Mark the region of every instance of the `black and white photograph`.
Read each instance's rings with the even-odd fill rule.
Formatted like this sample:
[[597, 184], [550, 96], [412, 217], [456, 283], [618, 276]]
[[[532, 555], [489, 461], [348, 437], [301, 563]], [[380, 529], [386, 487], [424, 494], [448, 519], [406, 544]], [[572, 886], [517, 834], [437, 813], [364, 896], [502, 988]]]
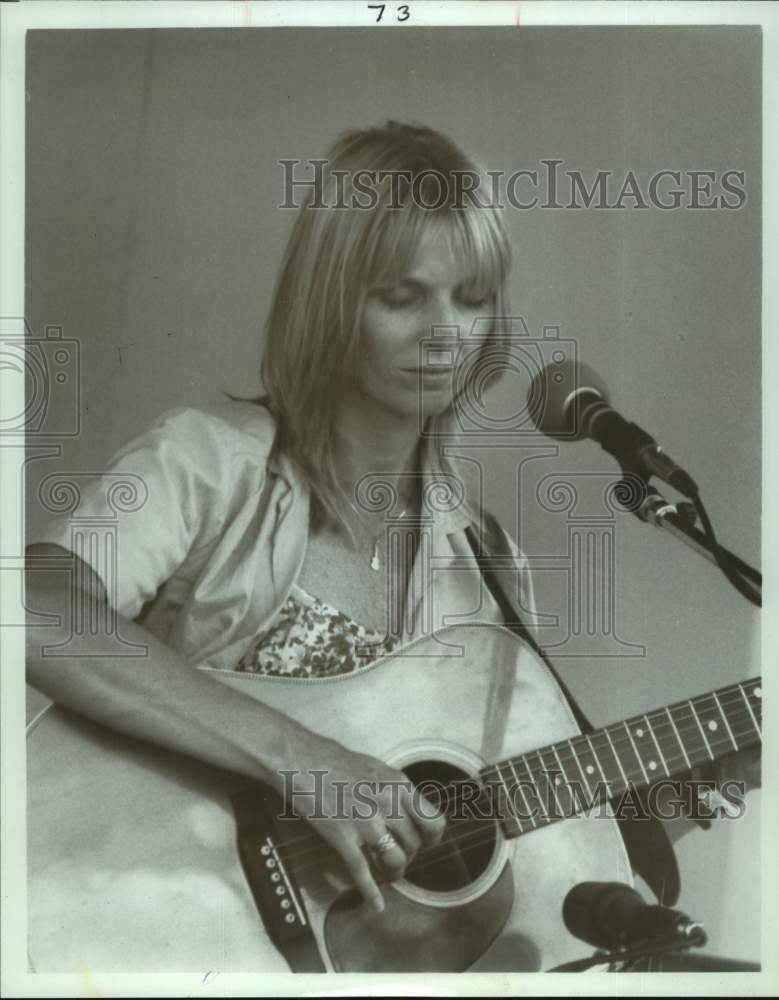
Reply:
[[0, 347], [3, 531], [3, 996], [276, 995], [390, 989], [400, 995], [767, 994], [776, 974], [775, 774], [762, 748], [763, 660], [773, 662], [770, 604], [762, 613], [762, 566], [771, 568], [772, 404], [776, 326], [776, 196], [769, 151], [775, 141], [779, 10], [774, 3], [20, 3], [3, 4], [3, 265]]

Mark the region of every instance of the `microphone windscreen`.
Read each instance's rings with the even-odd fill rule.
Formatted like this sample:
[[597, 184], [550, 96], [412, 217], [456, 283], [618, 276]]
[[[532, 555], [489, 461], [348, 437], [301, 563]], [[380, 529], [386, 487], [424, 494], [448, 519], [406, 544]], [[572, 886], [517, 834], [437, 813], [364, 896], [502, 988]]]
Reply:
[[630, 928], [626, 925], [634, 913], [640, 914], [653, 908], [644, 903], [640, 895], [629, 885], [621, 883], [584, 882], [573, 887], [564, 900], [562, 916], [567, 930], [576, 937], [596, 947], [617, 948], [622, 942], [622, 937]]
[[587, 365], [570, 360], [564, 360], [559, 363], [552, 361], [534, 376], [528, 391], [527, 402], [528, 413], [535, 427], [543, 433], [551, 437], [566, 440], [578, 440], [585, 436], [585, 431], [579, 418], [582, 403], [597, 398], [607, 401], [607, 389], [599, 376]]

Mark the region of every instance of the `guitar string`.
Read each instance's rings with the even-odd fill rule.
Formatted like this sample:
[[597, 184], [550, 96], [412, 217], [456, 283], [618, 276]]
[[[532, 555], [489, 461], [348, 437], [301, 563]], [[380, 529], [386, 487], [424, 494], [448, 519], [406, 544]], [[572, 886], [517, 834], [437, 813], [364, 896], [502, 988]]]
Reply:
[[[508, 792], [508, 787], [497, 766], [493, 765], [480, 773], [479, 778], [465, 779], [443, 788], [444, 795], [440, 795], [436, 798], [432, 795], [424, 797], [433, 805], [440, 805], [444, 797], [447, 804], [461, 804], [458, 791], [458, 786], [469, 785], [473, 787], [474, 782], [478, 784], [481, 777], [494, 773], [499, 785], [502, 785]], [[551, 748], [542, 748], [538, 751], [532, 751], [511, 759], [526, 766], [534, 786], [539, 786], [538, 777], [544, 772], [534, 764], [532, 768], [526, 758], [531, 754], [536, 754], [543, 763], [540, 753]], [[717, 745], [713, 735], [708, 740], [708, 744], [716, 753], [716, 757], [724, 756], [733, 751], [730, 745], [730, 739], [724, 732], [720, 737], [721, 743]], [[666, 764], [670, 763], [672, 768], [675, 773], [688, 769], [687, 760], [677, 751], [674, 755], [667, 753], [665, 757]], [[624, 784], [621, 774], [613, 781], [608, 781], [604, 768], [600, 764], [596, 755], [594, 755], [603, 781], [609, 786], [620, 786]], [[559, 755], [561, 764], [574, 761], [578, 763], [580, 755], [570, 750]], [[301, 841], [310, 841], [311, 835], [318, 841], [320, 837], [316, 834], [305, 834], [286, 842], [286, 848], [291, 847]], [[746, 731], [738, 731], [738, 739], [742, 739], [755, 736], [755, 728], [750, 719]], [[644, 774], [643, 770], [634, 774], [634, 780], [641, 786], [649, 783], [644, 780]], [[742, 710], [739, 721], [746, 722], [749, 718], [748, 713]], [[736, 734], [734, 726], [738, 724], [733, 714], [731, 729], [735, 738]], [[604, 741], [598, 749], [610, 749], [609, 743]], [[697, 763], [704, 764], [710, 760], [708, 753], [707, 757]], [[626, 746], [630, 744], [629, 739], [625, 738], [622, 742]], [[501, 762], [501, 766], [509, 766], [509, 761]], [[690, 727], [690, 732], [697, 730], [697, 725]], [[670, 721], [666, 720], [666, 726], [671, 729]], [[512, 784], [516, 787], [513, 773], [512, 775]], [[583, 738], [580, 736], [571, 738], [574, 740]], [[567, 783], [570, 787], [571, 782], [566, 778]], [[594, 742], [591, 738], [590, 744], [594, 746]], [[523, 788], [528, 784], [523, 781]], [[658, 778], [664, 777], [661, 773]], [[562, 746], [560, 750], [566, 750]], [[562, 771], [565, 775], [565, 767]]]
[[[489, 823], [489, 830], [485, 832], [479, 827], [469, 831], [450, 832], [447, 842], [428, 848], [423, 848], [414, 855], [412, 861], [405, 869], [403, 879], [424, 868], [427, 863], [424, 856], [439, 852], [449, 846], [456, 846], [461, 855], [465, 855], [496, 839], [500, 835], [496, 828], [497, 820], [479, 817], [477, 822]], [[314, 835], [318, 841], [316, 851], [318, 858], [313, 858], [303, 865], [291, 866], [282, 844], [282, 854], [286, 869], [292, 874], [298, 875], [307, 869], [321, 869], [320, 859], [333, 857], [333, 848], [324, 848], [318, 835]], [[527, 829], [523, 829], [521, 822], [515, 819], [520, 829], [520, 834], [528, 833], [556, 822], [582, 815], [599, 806], [596, 800], [570, 813], [563, 811], [563, 815], [541, 816], [538, 824]], [[314, 905], [312, 912], [329, 908], [332, 903], [332, 891], [324, 890], [320, 893], [309, 888], [308, 895]], [[677, 769], [683, 771], [687, 766], [683, 764]], [[379, 879], [384, 883], [392, 884], [389, 880]], [[314, 853], [310, 850], [302, 853]]]
[[[321, 837], [313, 831], [312, 831], [282, 844], [285, 864], [290, 871], [298, 874], [307, 868], [319, 864], [318, 859], [309, 861], [302, 865], [297, 863], [306, 855], [310, 855], [315, 852], [320, 856], [324, 853], [322, 849]], [[517, 815], [515, 809], [509, 812], [508, 819], [518, 824], [521, 833], [530, 832], [540, 824], [546, 825], [564, 818], [569, 818], [598, 804], [598, 799], [595, 795], [589, 805], [585, 805], [583, 809], [577, 808], [572, 812], [568, 812], [565, 807], [561, 807], [562, 815], [541, 815], [538, 822], [527, 828], [523, 828], [523, 822], [531, 822], [531, 818], [523, 814]], [[687, 769], [687, 765], [683, 758], [677, 755], [677, 759], [666, 758], [671, 771], [678, 774]], [[417, 864], [426, 854], [440, 850], [439, 844], [429, 848], [421, 848], [413, 857], [412, 865]], [[727, 754], [729, 741], [723, 739], [721, 745], [716, 748], [717, 756], [723, 756]], [[459, 834], [450, 836], [450, 842], [463, 838], [469, 838], [477, 831], [466, 832], [461, 830]], [[622, 792], [627, 791], [631, 784], [623, 787], [624, 783], [621, 778], [612, 782], [606, 782], [607, 786], [620, 786]], [[294, 845], [299, 845], [303, 842], [306, 842], [312, 846], [292, 852], [288, 849]], [[455, 787], [455, 794], [447, 802], [447, 806], [454, 804], [463, 805], [458, 800]], [[541, 772], [531, 773], [535, 787], [540, 787], [537, 777]], [[562, 789], [570, 789], [570, 783], [559, 786], [549, 786], [550, 790], [555, 787]], [[573, 794], [569, 792], [570, 796], [569, 806], [575, 805], [576, 801]], [[544, 803], [542, 797], [534, 791], [534, 796], [540, 804]], [[739, 731], [738, 737], [743, 738], [746, 733]], [[326, 850], [329, 855], [333, 849], [328, 847]], [[466, 805], [471, 805], [473, 800], [469, 799]], [[749, 731], [754, 735], [754, 725]], [[558, 806], [560, 806], [559, 798], [555, 796]], [[407, 871], [412, 871], [412, 866], [408, 866]], [[494, 835], [491, 828], [489, 838]], [[616, 796], [619, 792], [613, 792], [612, 797]], [[547, 798], [546, 802], [551, 802], [551, 798]], [[488, 789], [482, 788], [482, 793]]]
[[[668, 707], [671, 718], [664, 708], [651, 710], [641, 716], [634, 716], [624, 721], [607, 725], [590, 734], [578, 734], [567, 739], [516, 756], [489, 766], [483, 770], [482, 774], [494, 772], [501, 781], [500, 768], [510, 766], [514, 762], [524, 762], [522, 758], [532, 754], [538, 755], [562, 751], [562, 759], [577, 761], [592, 747], [596, 750], [617, 751], [629, 750], [629, 756], [635, 757], [641, 765], [648, 755], [640, 753], [635, 745], [636, 729], [648, 729], [640, 739], [646, 738], [654, 744], [653, 733], [658, 744], [664, 743], [659, 755], [665, 756], [669, 753], [678, 755], [678, 747], [683, 747], [684, 751], [691, 750], [689, 736], [694, 734], [702, 752], [711, 744], [715, 732], [720, 732], [719, 723], [714, 731], [708, 730], [709, 736], [700, 735], [706, 723], [695, 711], [686, 719], [673, 718], [673, 711], [690, 707], [686, 701]], [[723, 707], [730, 709], [724, 716], [729, 724], [749, 720], [748, 732], [755, 727], [739, 693], [731, 691], [716, 692]], [[733, 707], [723, 700], [732, 695], [737, 704]], [[608, 755], [615, 756], [624, 767], [625, 760], [615, 752]], [[599, 771], [604, 771], [596, 755], [596, 761]], [[571, 744], [580, 743], [580, 749], [574, 750]], [[635, 775], [643, 777], [643, 767]], [[737, 746], [731, 748], [732, 752], [739, 750]], [[727, 727], [723, 730], [727, 739]]]
[[[455, 834], [449, 834], [449, 844], [458, 848], [462, 856], [482, 847], [486, 843], [494, 841], [498, 834], [495, 823], [491, 822], [486, 833], [479, 827], [470, 831], [459, 831]], [[433, 851], [440, 851], [441, 845], [436, 847], [420, 851], [414, 857], [411, 864], [405, 869], [404, 878], [421, 869], [427, 863], [424, 856]], [[308, 887], [308, 895], [316, 907], [321, 901], [323, 909], [329, 907], [332, 903], [332, 891], [323, 890], [320, 894]], [[576, 815], [587, 812], [594, 807], [590, 805], [570, 814], [565, 814], [543, 819], [542, 825], [546, 826], [565, 818], [572, 818]], [[304, 868], [311, 867], [321, 868], [318, 858], [305, 866], [298, 866], [296, 873], [300, 873]], [[324, 857], [324, 852], [319, 851], [320, 857]], [[522, 830], [520, 823], [520, 832], [531, 832]], [[332, 853], [328, 851], [328, 856], [332, 857]], [[594, 806], [598, 805], [597, 801]]]
[[[595, 750], [618, 751], [630, 749], [630, 755], [642, 763], [647, 755], [641, 753], [634, 747], [636, 728], [646, 728], [650, 731], [646, 734], [651, 741], [653, 733], [658, 743], [664, 742], [665, 753], [679, 756], [677, 746], [689, 750], [689, 734], [695, 734], [702, 751], [713, 742], [714, 733], [704, 739], [699, 728], [705, 725], [706, 720], [696, 719], [696, 713], [686, 719], [670, 718], [665, 709], [653, 709], [641, 716], [634, 716], [622, 722], [609, 724], [589, 734], [577, 734], [567, 739], [517, 755], [484, 768], [481, 774], [493, 773], [501, 780], [500, 767], [511, 766], [512, 762], [524, 763], [523, 759], [532, 754], [539, 755], [556, 751], [562, 760], [577, 762], [591, 747]], [[736, 723], [750, 719], [749, 713], [740, 697], [733, 691], [718, 692], [721, 701], [731, 695], [736, 697], [737, 704], [726, 716], [729, 722]], [[684, 702], [668, 707], [671, 713], [676, 709], [688, 707], [688, 703]], [[643, 777], [643, 769], [636, 772], [636, 778]], [[596, 759], [599, 771], [603, 772], [600, 761]], [[619, 760], [624, 766], [625, 762], [620, 756]], [[581, 745], [576, 749], [570, 744]], [[747, 730], [754, 729], [753, 723]]]
[[[320, 839], [319, 835], [312, 832], [285, 842], [285, 849], [291, 860], [292, 856], [288, 849], [302, 841], [310, 842], [316, 840], [317, 844]], [[447, 806], [459, 806], [471, 804], [473, 800], [471, 796], [464, 802], [459, 800], [456, 785], [453, 793], [447, 800]], [[675, 760], [670, 760], [671, 766], [670, 770], [674, 773], [680, 773], [687, 769], [685, 761], [680, 757]], [[619, 787], [625, 791], [629, 786], [624, 786], [624, 782], [621, 779], [609, 782], [605, 782], [608, 786]], [[538, 780], [539, 775], [543, 773], [537, 770], [534, 772], [530, 772], [536, 788], [542, 788], [541, 784]], [[723, 741], [723, 746], [717, 750], [720, 756], [724, 755], [727, 751], [727, 745]], [[523, 815], [515, 818], [521, 825], [521, 820], [530, 818]], [[293, 856], [295, 860], [303, 855], [306, 851], [302, 851]], [[572, 783], [568, 782], [566, 784], [556, 787], [563, 788], [570, 787]], [[474, 779], [470, 779], [471, 785], [478, 784]], [[482, 793], [489, 790], [489, 788], [481, 787]], [[541, 800], [537, 793], [534, 793], [536, 799], [540, 802]], [[461, 784], [469, 783], [467, 780]], [[522, 783], [527, 787], [527, 782]], [[614, 791], [614, 795], [619, 794]], [[645, 784], [642, 780], [641, 785]], [[744, 735], [739, 733], [740, 736]]]
[[[501, 784], [506, 785], [499, 768], [510, 768], [514, 763], [530, 767], [527, 757], [534, 755], [543, 761], [542, 753], [556, 753], [556, 757], [563, 766], [572, 762], [579, 768], [583, 753], [592, 754], [604, 781], [606, 777], [605, 771], [597, 755], [598, 750], [610, 752], [609, 756], [617, 756], [611, 751], [620, 751], [629, 747], [633, 756], [641, 763], [644, 758], [637, 753], [630, 737], [624, 732], [620, 735], [614, 734], [610, 740], [605, 734], [608, 726], [588, 736], [578, 734], [568, 739], [518, 755], [485, 768], [479, 774], [479, 778], [486, 778], [491, 775]], [[675, 727], [665, 714], [665, 710], [656, 709], [646, 714], [646, 719], [656, 714], [663, 713], [651, 727], [660, 743], [674, 731], [673, 743], [677, 743], [676, 732], [686, 741], [691, 733], [695, 734], [707, 754], [696, 765], [705, 763], [711, 759], [707, 747], [714, 747], [714, 734], [709, 735], [705, 744], [698, 728], [698, 723], [693, 720], [677, 721]], [[426, 795], [426, 799], [434, 805], [440, 804], [444, 797], [449, 801], [457, 801], [457, 786], [475, 782], [475, 777], [457, 782], [443, 789], [445, 796]], [[733, 725], [749, 720], [746, 735], [754, 735], [754, 728], [748, 712], [739, 698], [740, 705], [736, 710], [729, 713]], [[733, 749], [728, 746], [729, 738], [726, 732], [721, 732], [720, 738], [723, 742], [722, 748], [717, 750], [717, 756], [723, 756]], [[676, 758], [683, 760], [683, 770], [688, 767], [683, 753], [680, 759], [678, 749], [674, 751], [666, 746], [666, 761]], [[632, 768], [634, 780], [644, 785], [644, 768], [637, 771]], [[611, 724], [623, 729], [628, 722], [641, 723], [642, 717], [634, 717], [622, 723]], [[724, 690], [717, 693], [721, 699], [735, 692]], [[540, 772], [536, 764], [532, 766], [531, 777]], [[615, 785], [621, 782], [621, 775], [614, 781], [606, 783]], [[573, 746], [578, 740], [581, 744], [581, 748], [577, 750]], [[738, 737], [743, 737], [745, 733], [740, 733]]]

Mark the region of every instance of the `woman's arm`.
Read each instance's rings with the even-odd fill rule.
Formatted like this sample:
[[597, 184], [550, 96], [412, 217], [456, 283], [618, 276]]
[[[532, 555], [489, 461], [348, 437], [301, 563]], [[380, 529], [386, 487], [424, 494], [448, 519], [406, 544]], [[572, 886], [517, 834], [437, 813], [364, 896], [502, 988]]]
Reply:
[[139, 657], [88, 655], [46, 657], [41, 649], [52, 642], [53, 627], [39, 625], [38, 614], [58, 616], [67, 628], [76, 596], [85, 612], [106, 600], [105, 588], [96, 573], [79, 559], [81, 591], [78, 595], [64, 573], [35, 568], [35, 557], [66, 554], [56, 546], [34, 544], [28, 551], [26, 578], [27, 630], [27, 680], [44, 694], [63, 705], [123, 733], [195, 756], [206, 762], [272, 785], [278, 769], [289, 763], [305, 732], [295, 721], [245, 697], [190, 666], [185, 659], [140, 625], [117, 614], [121, 636], [148, 649], [147, 655]]
[[[61, 704], [122, 733], [175, 750], [267, 784], [283, 794], [281, 770], [326, 770], [322, 801], [317, 803], [325, 817], [338, 813], [337, 785], [344, 781], [352, 788], [357, 781], [406, 782], [405, 775], [370, 757], [353, 752], [309, 730], [282, 713], [233, 690], [189, 665], [185, 659], [141, 626], [122, 616], [117, 616], [122, 637], [147, 648], [146, 657], [87, 655], [46, 657], [42, 648], [52, 642], [53, 627], [40, 625], [37, 615], [57, 615], [64, 624], [70, 620], [75, 595], [86, 610], [107, 599], [100, 577], [82, 562], [79, 595], [61, 572], [35, 568], [36, 556], [62, 555], [64, 550], [52, 545], [34, 545], [28, 551], [26, 580], [28, 680], [34, 687]], [[383, 906], [381, 894], [362, 848], [375, 844], [389, 828], [404, 848], [381, 855], [387, 876], [400, 876], [410, 855], [423, 843], [435, 843], [443, 831], [443, 821], [412, 809], [412, 797], [401, 798], [401, 816], [389, 816], [392, 800], [385, 792], [373, 818], [326, 819], [304, 816], [343, 858], [362, 894], [380, 910]], [[98, 651], [100, 634], [92, 636]]]

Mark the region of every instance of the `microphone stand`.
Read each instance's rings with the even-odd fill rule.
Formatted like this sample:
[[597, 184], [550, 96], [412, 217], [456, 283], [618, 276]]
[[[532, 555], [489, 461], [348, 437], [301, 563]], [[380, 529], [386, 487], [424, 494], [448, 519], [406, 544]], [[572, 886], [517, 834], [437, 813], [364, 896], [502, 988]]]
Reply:
[[[762, 586], [762, 577], [760, 573], [733, 553], [717, 543], [704, 509], [686, 500], [671, 504], [655, 487], [649, 485], [647, 473], [622, 465], [624, 489], [617, 488], [613, 493], [614, 500], [626, 511], [632, 513], [641, 520], [664, 530], [687, 545], [690, 549], [726, 571], [728, 576], [734, 574], [748, 580], [759, 596]], [[691, 923], [685, 935], [673, 934], [610, 950], [598, 949], [590, 956], [554, 967], [549, 972], [581, 972], [606, 963], [610, 972], [630, 971], [638, 962], [660, 958], [705, 945], [708, 937], [700, 923]], [[726, 970], [738, 964], [723, 960], [709, 962], [713, 968]], [[711, 529], [708, 534], [696, 527], [700, 512], [704, 525]], [[636, 497], [636, 480], [641, 484], [640, 497]]]
[[[715, 564], [720, 565], [705, 533], [696, 526], [698, 516], [694, 505], [687, 500], [672, 504], [653, 486], [649, 485], [646, 475], [622, 468], [623, 472], [631, 478], [627, 480], [626, 499], [621, 501], [619, 489], [614, 492], [615, 499], [623, 508], [643, 521], [665, 530], [670, 534], [684, 543], [693, 551]], [[724, 560], [735, 572], [748, 580], [759, 591], [762, 586], [762, 577], [759, 572], [723, 546], [718, 545], [720, 560]], [[641, 481], [643, 488], [641, 501], [636, 504], [633, 486], [637, 477]]]
[[639, 960], [657, 957], [686, 950], [695, 947], [701, 947], [707, 943], [707, 936], [701, 924], [696, 923], [691, 925], [686, 936], [681, 937], [675, 934], [652, 940], [642, 941], [630, 947], [624, 947], [609, 951], [597, 950], [592, 956], [568, 962], [548, 970], [550, 972], [583, 972], [597, 965], [608, 964], [610, 972], [619, 972], [630, 971], [630, 967]]

